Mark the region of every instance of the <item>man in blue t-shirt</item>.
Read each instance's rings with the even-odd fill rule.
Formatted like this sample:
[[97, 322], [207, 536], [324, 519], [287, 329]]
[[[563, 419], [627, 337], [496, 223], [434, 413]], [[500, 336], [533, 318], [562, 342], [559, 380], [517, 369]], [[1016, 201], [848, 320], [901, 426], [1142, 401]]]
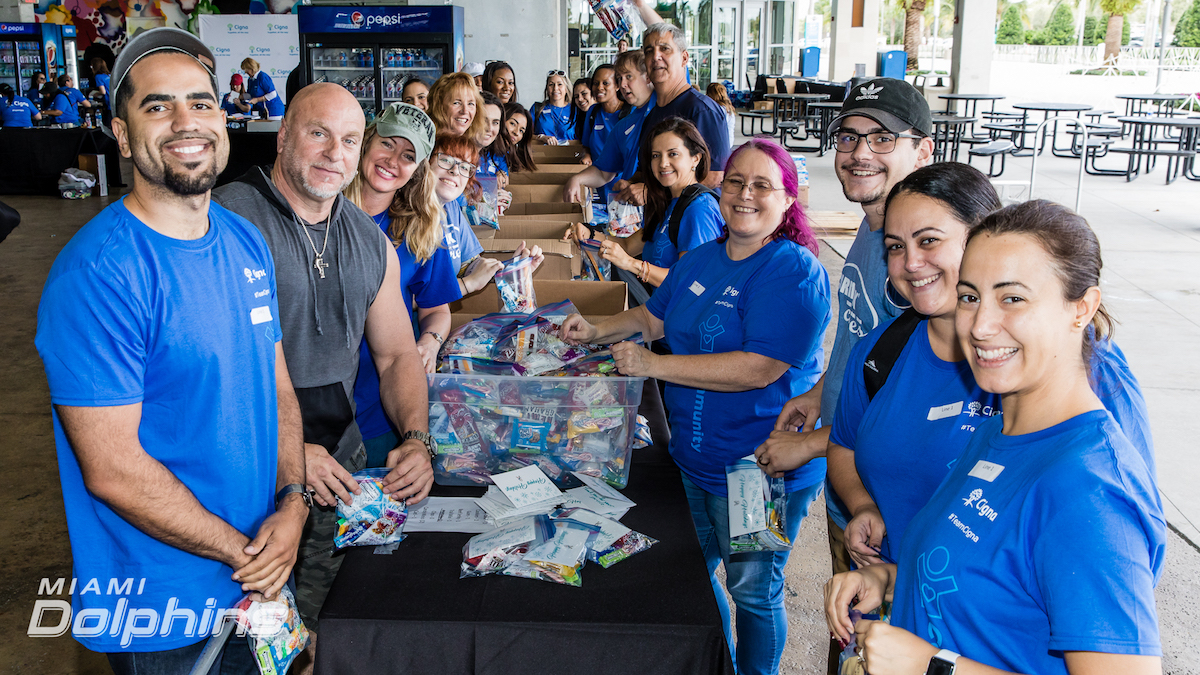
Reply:
[[76, 88], [70, 76], [66, 75], [62, 75], [57, 80], [60, 92], [66, 95], [71, 102], [76, 108], [77, 112], [79, 107], [88, 108], [92, 108], [92, 103]]
[[[112, 129], [123, 157], [131, 158], [135, 169], [132, 191], [84, 226], [63, 249], [50, 272], [39, 308], [36, 344], [48, 377], [62, 490], [74, 560], [73, 634], [87, 648], [106, 653], [115, 673], [188, 673], [219, 618], [249, 590], [275, 596], [288, 580], [308, 511], [300, 416], [281, 348], [274, 268], [265, 240], [249, 222], [210, 202], [210, 191], [228, 158], [229, 146], [213, 74], [200, 60], [214, 57], [194, 36], [176, 29], [160, 28], [144, 32], [126, 46], [112, 71], [116, 112]], [[223, 672], [258, 673], [244, 637], [232, 638], [221, 653]], [[188, 133], [178, 139], [178, 117], [163, 119], [140, 100], [187, 108]]]

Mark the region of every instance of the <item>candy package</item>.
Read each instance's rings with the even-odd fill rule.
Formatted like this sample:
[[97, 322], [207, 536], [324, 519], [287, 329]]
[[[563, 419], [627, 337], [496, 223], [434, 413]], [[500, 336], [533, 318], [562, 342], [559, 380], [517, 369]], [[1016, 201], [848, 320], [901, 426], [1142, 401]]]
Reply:
[[776, 551], [791, 550], [792, 544], [784, 528], [784, 516], [787, 498], [784, 478], [771, 478], [760, 469], [754, 455], [749, 455], [726, 467], [728, 500], [730, 547], [732, 552]]
[[611, 280], [611, 262], [601, 257], [600, 249], [601, 241], [589, 239], [579, 241], [582, 257], [582, 268], [581, 279], [587, 281], [606, 281]]
[[637, 553], [647, 550], [659, 541], [632, 530], [615, 520], [582, 508], [559, 509], [552, 514], [553, 518], [569, 518], [598, 526], [601, 530], [590, 545], [587, 555], [588, 560], [607, 568]]
[[465, 211], [471, 226], [484, 226], [499, 230], [498, 183], [496, 176], [480, 176], [476, 175], [480, 190], [477, 199], [471, 200]]
[[533, 282], [533, 258], [529, 257], [512, 258], [505, 262], [503, 268], [494, 277], [498, 292], [505, 312], [512, 313], [532, 313], [537, 307], [536, 298]]
[[653, 441], [647, 418], [639, 414], [636, 419], [636, 426], [634, 436], [633, 449], [640, 449], [652, 445]]
[[460, 578], [473, 577], [499, 573], [522, 559], [531, 548], [549, 540], [553, 535], [553, 529], [547, 516], [541, 515], [523, 519], [510, 525], [492, 530], [472, 537], [463, 548], [463, 562], [460, 569]]
[[572, 586], [581, 586], [580, 570], [585, 562], [588, 550], [600, 532], [600, 526], [569, 518], [558, 518], [549, 521], [554, 529], [551, 539], [531, 548], [521, 560], [504, 569], [502, 574], [537, 579]]
[[235, 607], [237, 611], [236, 622], [246, 634], [249, 645], [261, 675], [284, 675], [297, 655], [304, 649], [308, 641], [309, 634], [300, 616], [291, 590], [285, 585], [274, 601], [258, 601], [251, 599], [258, 594], [247, 594]]
[[644, 213], [644, 207], [616, 200], [614, 196], [610, 193], [607, 206], [607, 223], [606, 232], [610, 237], [627, 238], [641, 229]]
[[339, 549], [351, 546], [372, 546], [396, 543], [404, 539], [403, 525], [407, 517], [407, 510], [405, 502], [383, 492], [383, 479], [390, 471], [385, 468], [369, 468], [352, 474], [362, 490], [348, 504], [339, 499], [337, 507], [338, 522], [334, 545]]
[[593, 11], [615, 41], [623, 39], [629, 40], [631, 35], [639, 34], [644, 30], [645, 26], [636, 7], [628, 0], [588, 0]]

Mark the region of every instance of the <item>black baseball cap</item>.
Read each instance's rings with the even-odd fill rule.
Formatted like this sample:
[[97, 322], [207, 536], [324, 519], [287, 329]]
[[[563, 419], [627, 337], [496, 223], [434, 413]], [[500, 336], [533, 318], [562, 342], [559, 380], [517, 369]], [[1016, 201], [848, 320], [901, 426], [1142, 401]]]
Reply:
[[932, 120], [928, 103], [924, 97], [914, 86], [903, 80], [888, 78], [877, 78], [859, 84], [851, 88], [838, 115], [832, 121], [828, 129], [831, 134], [838, 129], [842, 120], [851, 116], [862, 116], [874, 120], [893, 133], [903, 133], [910, 129], [925, 136], [932, 136]]
[[[215, 58], [207, 46], [191, 33], [177, 28], [161, 27], [147, 30], [139, 34], [124, 47], [117, 58], [111, 73], [111, 83], [110, 100], [116, 104], [118, 93], [132, 67], [143, 58], [155, 53], [172, 51], [182, 53], [192, 57], [204, 67], [212, 81], [214, 92], [220, 92], [214, 71], [215, 65]], [[112, 136], [111, 129], [104, 127], [105, 132]]]

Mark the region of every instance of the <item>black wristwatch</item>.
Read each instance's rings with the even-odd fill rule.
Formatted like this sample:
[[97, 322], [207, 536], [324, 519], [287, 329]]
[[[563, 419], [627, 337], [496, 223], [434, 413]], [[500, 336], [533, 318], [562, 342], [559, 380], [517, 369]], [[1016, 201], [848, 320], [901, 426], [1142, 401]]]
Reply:
[[277, 510], [282, 500], [287, 496], [294, 493], [299, 493], [307, 507], [311, 508], [313, 505], [312, 495], [308, 490], [305, 485], [299, 484], [288, 484], [278, 491], [275, 497], [275, 503]]
[[417, 430], [411, 430], [404, 433], [402, 439], [406, 441], [415, 439], [421, 441], [426, 447], [431, 459], [436, 458], [437, 452], [437, 446], [436, 442], [430, 434], [426, 432]]
[[956, 668], [956, 660], [960, 655], [949, 650], [943, 649], [931, 658], [924, 675], [953, 675]]

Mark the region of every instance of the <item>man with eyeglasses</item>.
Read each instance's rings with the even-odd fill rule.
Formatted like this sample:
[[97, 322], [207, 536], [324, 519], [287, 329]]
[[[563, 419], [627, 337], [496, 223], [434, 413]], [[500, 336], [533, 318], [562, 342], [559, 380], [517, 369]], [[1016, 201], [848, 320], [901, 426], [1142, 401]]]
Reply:
[[251, 221], [264, 235], [275, 262], [284, 353], [289, 363], [303, 423], [307, 483], [315, 502], [306, 524], [295, 571], [298, 607], [308, 628], [316, 633], [318, 614], [342, 560], [333, 554], [337, 499], [348, 501], [361, 490], [351, 475], [366, 464], [366, 453], [355, 419], [353, 396], [361, 342], [364, 335], [379, 374], [383, 408], [403, 437], [384, 483], [385, 491], [414, 502], [424, 499], [432, 483], [432, 446], [428, 432], [428, 400], [422, 360], [416, 348], [408, 311], [402, 302], [399, 262], [389, 241], [374, 221], [340, 194], [356, 174], [364, 128], [364, 112], [350, 93], [335, 84], [321, 83], [302, 88], [288, 106], [278, 134], [278, 155], [274, 166], [255, 167], [233, 183], [215, 190], [213, 196], [221, 205]]
[[[931, 163], [933, 149], [931, 112], [925, 99], [913, 86], [902, 80], [878, 78], [853, 87], [830, 127], [836, 150], [835, 171], [847, 200], [861, 204], [865, 215], [845, 262], [837, 292], [837, 333], [826, 373], [811, 391], [786, 403], [776, 428], [801, 429], [775, 445], [770, 455], [767, 471], [788, 470], [812, 456], [824, 456], [841, 389], [846, 362], [854, 345], [876, 327], [902, 313], [907, 304], [894, 290], [889, 293], [883, 231], [885, 201], [892, 187], [916, 169]], [[835, 574], [851, 569], [841, 534], [853, 514], [848, 514], [833, 490], [826, 485], [829, 540]], [[831, 642], [830, 673], [836, 672], [837, 642]], [[819, 416], [823, 422], [823, 429], [812, 430]]]

